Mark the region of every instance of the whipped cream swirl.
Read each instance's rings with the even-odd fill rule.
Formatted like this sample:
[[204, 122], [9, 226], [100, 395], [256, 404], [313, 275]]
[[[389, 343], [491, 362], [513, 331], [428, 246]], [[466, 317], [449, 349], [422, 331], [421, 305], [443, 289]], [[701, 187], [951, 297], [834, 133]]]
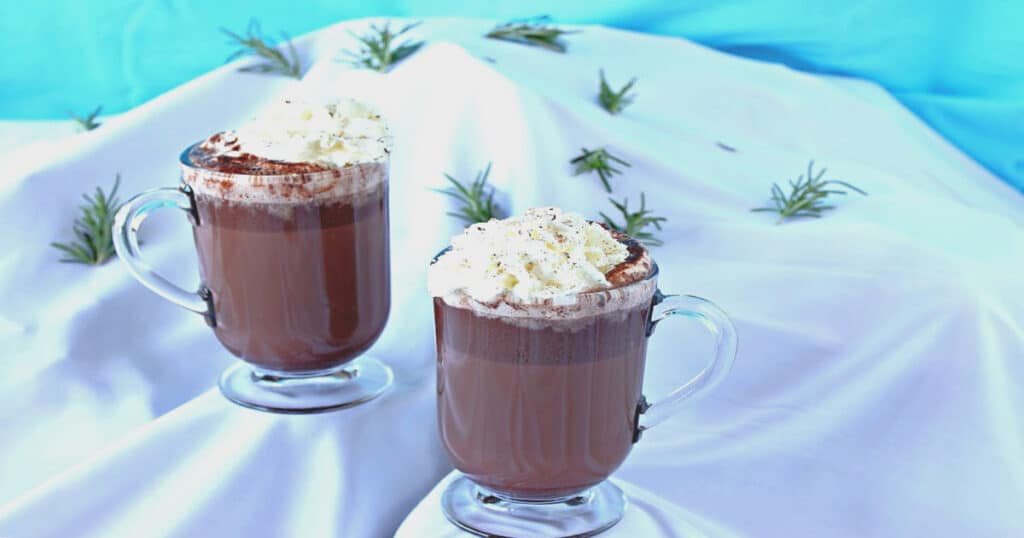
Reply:
[[239, 128], [208, 139], [202, 143], [202, 150], [210, 154], [231, 157], [250, 155], [273, 161], [293, 163], [312, 163], [339, 168], [358, 163], [379, 162], [386, 159], [392, 148], [392, 138], [385, 121], [377, 110], [369, 104], [343, 97], [322, 100], [300, 96], [291, 96], [271, 104], [258, 112], [252, 120]]
[[[558, 303], [558, 299], [581, 292], [610, 288], [614, 285], [606, 276], [630, 258], [628, 247], [603, 226], [588, 221], [580, 215], [553, 207], [529, 209], [524, 215], [472, 225], [451, 240], [451, 248], [431, 265], [428, 272], [428, 291], [435, 297], [463, 296], [483, 304], [502, 302], [516, 304]], [[645, 252], [637, 267], [644, 275], [632, 275], [631, 280], [642, 278], [650, 269], [651, 263]]]

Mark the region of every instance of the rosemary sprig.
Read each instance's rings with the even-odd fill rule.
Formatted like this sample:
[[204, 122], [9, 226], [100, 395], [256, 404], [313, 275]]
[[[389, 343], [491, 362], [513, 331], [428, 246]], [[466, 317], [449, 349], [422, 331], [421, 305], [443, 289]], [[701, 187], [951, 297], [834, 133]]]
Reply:
[[393, 65], [416, 52], [423, 45], [423, 41], [397, 43], [396, 39], [421, 24], [421, 21], [409, 24], [403, 27], [396, 32], [392, 32], [389, 21], [382, 26], [372, 25], [369, 33], [361, 36], [348, 32], [360, 42], [360, 49], [356, 52], [346, 50], [345, 53], [352, 58], [351, 63], [356, 66], [375, 70], [379, 72], [386, 72]]
[[600, 78], [600, 87], [598, 97], [599, 104], [608, 112], [613, 115], [620, 113], [626, 107], [633, 103], [634, 96], [628, 94], [638, 80], [635, 77], [631, 78], [627, 84], [617, 91], [613, 91], [606, 80], [603, 69], [599, 70]]
[[238, 44], [241, 48], [229, 56], [225, 61], [230, 61], [242, 56], [254, 56], [265, 60], [264, 62], [239, 68], [240, 72], [276, 73], [298, 79], [301, 79], [301, 65], [296, 51], [289, 37], [282, 32], [282, 39], [286, 42], [288, 50], [288, 56], [278, 48], [278, 44], [271, 41], [269, 42], [263, 37], [258, 21], [252, 19], [248, 26], [246, 36], [242, 36], [223, 28], [220, 30], [232, 39], [233, 44]]
[[451, 196], [463, 205], [455, 212], [448, 212], [447, 215], [463, 220], [468, 224], [486, 222], [493, 218], [504, 218], [504, 213], [501, 209], [493, 200], [495, 192], [493, 187], [488, 187], [487, 182], [491, 167], [490, 161], [484, 169], [478, 172], [474, 181], [467, 186], [448, 174], [444, 174], [453, 187], [442, 189], [431, 189], [437, 192]]
[[663, 241], [655, 236], [654, 232], [645, 230], [648, 226], [652, 226], [661, 232], [661, 223], [668, 221], [665, 217], [655, 216], [652, 211], [646, 208], [645, 194], [641, 193], [641, 202], [639, 210], [631, 213], [628, 208], [628, 197], [621, 202], [609, 198], [610, 203], [621, 213], [623, 219], [621, 225], [603, 212], [599, 213], [608, 227], [612, 229], [625, 234], [647, 245], [656, 246], [662, 245]]
[[86, 204], [80, 206], [81, 214], [73, 225], [74, 241], [67, 243], [51, 243], [52, 247], [58, 249], [66, 256], [59, 261], [67, 263], [78, 263], [90, 265], [101, 265], [114, 256], [115, 252], [112, 240], [112, 228], [114, 217], [121, 204], [117, 197], [117, 192], [121, 176], [117, 174], [111, 193], [107, 194], [98, 186], [94, 195], [83, 194]]
[[866, 192], [846, 182], [838, 180], [821, 180], [827, 169], [823, 168], [815, 175], [813, 171], [814, 160], [808, 163], [806, 177], [802, 174], [795, 180], [789, 180], [789, 194], [784, 193], [777, 183], [772, 184], [771, 195], [772, 206], [756, 208], [750, 211], [757, 212], [771, 212], [780, 214], [776, 224], [780, 224], [790, 218], [805, 217], [820, 218], [825, 211], [832, 210], [836, 206], [824, 204], [825, 200], [830, 194], [847, 195], [847, 191], [833, 187], [837, 185], [866, 196]]
[[95, 129], [102, 124], [96, 120], [102, 109], [102, 106], [98, 106], [93, 112], [85, 116], [79, 116], [73, 112], [69, 112], [70, 118], [77, 123], [82, 131], [90, 131]]
[[546, 16], [540, 16], [527, 19], [513, 20], [497, 26], [485, 35], [485, 37], [539, 47], [561, 53], [565, 53], [567, 46], [561, 36], [577, 32], [564, 30], [554, 26], [549, 25], [550, 18]]
[[574, 175], [580, 175], [584, 173], [593, 171], [597, 173], [607, 193], [611, 193], [612, 189], [609, 180], [611, 176], [622, 173], [622, 171], [612, 165], [612, 161], [626, 167], [631, 167], [629, 163], [611, 154], [603, 148], [592, 150], [581, 148], [583, 153], [569, 162], [576, 165]]

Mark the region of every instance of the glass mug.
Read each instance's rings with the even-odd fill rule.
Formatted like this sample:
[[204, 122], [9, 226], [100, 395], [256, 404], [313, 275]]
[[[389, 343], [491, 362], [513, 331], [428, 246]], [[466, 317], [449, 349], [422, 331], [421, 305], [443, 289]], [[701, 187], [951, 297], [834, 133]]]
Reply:
[[[738, 349], [735, 329], [725, 313], [712, 303], [694, 296], [662, 296], [657, 289], [657, 265], [647, 278], [622, 287], [578, 294], [556, 305], [527, 306], [500, 313], [449, 305], [440, 298], [434, 298], [437, 357], [438, 418], [441, 440], [454, 466], [462, 473], [442, 494], [442, 507], [448, 519], [462, 529], [485, 536], [592, 536], [620, 521], [626, 504], [622, 491], [605, 479], [623, 462], [643, 431], [670, 417], [686, 399], [709, 391], [727, 375]], [[647, 339], [656, 326], [671, 316], [698, 320], [716, 339], [716, 354], [701, 372], [657, 402], [649, 403], [642, 394]]]
[[[388, 213], [388, 162], [360, 163], [338, 170], [253, 175], [205, 168], [191, 159], [192, 146], [181, 154], [182, 184], [176, 188], [159, 188], [142, 193], [126, 202], [116, 215], [113, 233], [116, 252], [136, 280], [169, 301], [204, 316], [223, 346], [244, 362], [229, 368], [220, 378], [219, 388], [229, 400], [250, 408], [281, 413], [315, 413], [352, 406], [377, 397], [392, 383], [392, 371], [378, 360], [360, 355], [374, 343], [386, 324], [390, 306], [390, 271]], [[185, 212], [192, 223], [202, 285], [196, 293], [182, 289], [155, 273], [141, 256], [137, 232], [149, 213], [168, 206]]]

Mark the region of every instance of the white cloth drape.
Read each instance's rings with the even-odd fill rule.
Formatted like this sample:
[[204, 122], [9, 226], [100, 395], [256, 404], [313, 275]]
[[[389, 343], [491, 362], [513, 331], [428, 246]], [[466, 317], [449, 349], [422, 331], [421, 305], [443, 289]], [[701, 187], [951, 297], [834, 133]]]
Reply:
[[[1024, 198], [945, 143], [872, 84], [805, 74], [712, 51], [683, 41], [586, 26], [564, 55], [481, 38], [491, 22], [435, 19], [417, 29], [429, 45], [387, 75], [351, 70], [335, 59], [364, 21], [331, 27], [301, 39], [302, 55], [314, 64], [301, 85], [313, 91], [354, 95], [376, 101], [390, 118], [396, 139], [391, 188], [394, 302], [388, 328], [371, 352], [395, 368], [397, 383], [384, 398], [352, 410], [310, 417], [276, 416], [235, 408], [209, 387], [232, 359], [198, 318], [148, 293], [116, 261], [98, 269], [60, 263], [47, 242], [66, 239], [80, 194], [121, 175], [124, 195], [177, 182], [177, 154], [191, 142], [244, 120], [260, 103], [295, 88], [295, 81], [218, 69], [68, 142], [35, 144], [8, 155], [8, 176], [1, 180], [0, 357], [0, 536], [392, 536], [451, 536], [437, 505], [437, 484], [451, 470], [435, 434], [432, 312], [424, 283], [426, 263], [461, 226], [444, 214], [451, 201], [427, 189], [444, 186], [443, 172], [468, 179], [489, 161], [501, 204], [515, 212], [551, 203], [592, 216], [611, 208], [596, 176], [573, 177], [568, 162], [583, 147], [604, 146], [633, 165], [611, 183], [634, 207], [644, 191], [650, 208], [668, 218], [656, 256], [663, 291], [706, 296], [731, 313], [740, 335], [740, 353], [732, 374], [717, 392], [647, 433], [615, 476], [634, 500], [626, 519], [608, 536], [1017, 536], [1024, 532], [1024, 279]], [[810, 160], [871, 193], [845, 197], [826, 218], [775, 225], [771, 215], [748, 212], [766, 202], [771, 183], [797, 177]], [[697, 328], [660, 329], [649, 346], [646, 394], [655, 398], [698, 368], [708, 345]], [[144, 252], [169, 278], [191, 287], [197, 282], [191, 235], [180, 215], [170, 213], [146, 222]], [[595, 102], [599, 67], [615, 85], [637, 75], [636, 102], [620, 116], [609, 116]]]

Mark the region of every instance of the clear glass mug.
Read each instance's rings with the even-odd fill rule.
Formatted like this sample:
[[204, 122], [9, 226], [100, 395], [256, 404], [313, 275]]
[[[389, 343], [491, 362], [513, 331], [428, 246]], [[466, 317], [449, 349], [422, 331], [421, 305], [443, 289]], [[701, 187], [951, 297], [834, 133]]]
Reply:
[[[387, 192], [389, 162], [362, 163], [338, 170], [269, 175], [209, 168], [193, 162], [191, 146], [181, 154], [182, 184], [176, 188], [160, 188], [144, 192], [126, 202], [116, 215], [113, 233], [115, 249], [133, 276], [148, 288], [172, 302], [204, 316], [223, 346], [244, 362], [228, 369], [219, 381], [225, 397], [245, 407], [281, 413], [312, 413], [344, 408], [375, 398], [392, 383], [392, 371], [378, 360], [360, 355], [374, 343], [386, 324], [390, 305], [390, 269]], [[181, 289], [153, 271], [141, 255], [137, 234], [147, 215], [161, 208], [179, 208], [192, 223], [202, 284], [196, 292]]]
[[[485, 536], [589, 536], [609, 528], [621, 519], [626, 502], [622, 491], [606, 480], [624, 460], [643, 431], [667, 419], [688, 399], [708, 392], [725, 378], [737, 354], [736, 331], [725, 313], [709, 301], [693, 296], [663, 296], [657, 291], [657, 265], [646, 279], [618, 288], [577, 294], [570, 301], [498, 311], [449, 305], [442, 298], [434, 298], [436, 334], [439, 435], [451, 461], [463, 475], [452, 482], [441, 498], [447, 519], [465, 530]], [[715, 338], [716, 350], [706, 368], [662, 399], [650, 404], [642, 393], [647, 339], [661, 322], [672, 317], [698, 320]]]

